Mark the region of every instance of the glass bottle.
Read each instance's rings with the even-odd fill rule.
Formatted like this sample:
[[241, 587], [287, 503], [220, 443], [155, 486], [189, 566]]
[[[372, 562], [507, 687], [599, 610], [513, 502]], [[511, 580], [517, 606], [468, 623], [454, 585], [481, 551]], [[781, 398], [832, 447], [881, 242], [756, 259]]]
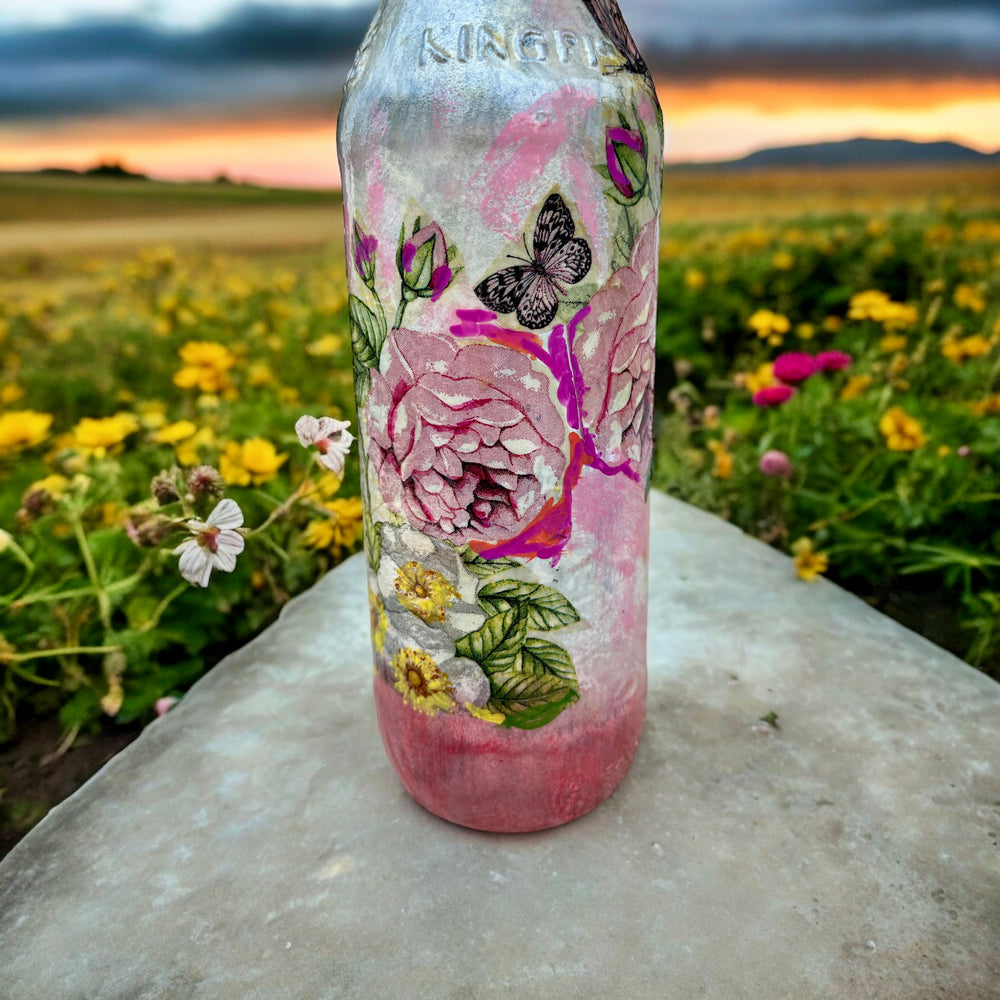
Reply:
[[645, 714], [649, 472], [651, 458], [662, 121], [652, 82], [614, 0], [382, 0], [349, 75], [338, 123], [375, 681], [376, 712], [386, 750], [406, 788], [425, 808], [455, 823], [489, 831], [528, 831], [566, 823], [602, 802], [622, 780], [635, 753]]

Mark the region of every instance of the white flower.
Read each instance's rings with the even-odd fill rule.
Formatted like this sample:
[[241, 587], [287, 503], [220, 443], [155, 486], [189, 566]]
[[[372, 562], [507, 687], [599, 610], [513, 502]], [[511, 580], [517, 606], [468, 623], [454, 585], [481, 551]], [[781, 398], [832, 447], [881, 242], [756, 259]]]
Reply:
[[296, 421], [295, 430], [302, 447], [316, 446], [320, 452], [319, 459], [320, 463], [335, 473], [340, 474], [343, 470], [345, 461], [354, 437], [347, 431], [350, 421], [341, 421], [326, 416], [318, 418], [305, 414]]
[[186, 524], [192, 536], [181, 543], [172, 553], [180, 556], [179, 569], [182, 577], [193, 585], [207, 587], [213, 567], [229, 573], [235, 568], [237, 555], [243, 551], [245, 543], [243, 536], [237, 530], [243, 523], [243, 513], [235, 501], [227, 498], [219, 502], [206, 521], [191, 519]]

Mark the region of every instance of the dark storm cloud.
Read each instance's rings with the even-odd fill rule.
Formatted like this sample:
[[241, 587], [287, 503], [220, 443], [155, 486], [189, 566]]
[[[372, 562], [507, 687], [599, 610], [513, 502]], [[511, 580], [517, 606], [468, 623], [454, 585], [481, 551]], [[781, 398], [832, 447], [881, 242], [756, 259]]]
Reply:
[[[165, 29], [139, 20], [92, 19], [55, 28], [0, 31], [0, 119], [49, 117], [183, 106], [217, 107], [274, 103], [335, 103], [353, 54], [374, 9], [374, 2], [335, 8], [316, 5], [291, 7], [258, 2], [240, 7], [218, 22], [196, 30]], [[671, 80], [696, 82], [726, 76], [810, 79], [929, 79], [960, 76], [1000, 80], [1000, 2], [896, 0], [722, 0], [621, 0], [622, 8], [655, 72]]]
[[200, 30], [165, 30], [134, 20], [97, 20], [53, 28], [0, 32], [0, 118], [25, 118], [195, 104], [248, 104], [263, 100], [279, 102], [315, 98], [335, 98], [372, 13], [371, 7], [284, 7], [252, 3], [239, 8], [220, 22]]

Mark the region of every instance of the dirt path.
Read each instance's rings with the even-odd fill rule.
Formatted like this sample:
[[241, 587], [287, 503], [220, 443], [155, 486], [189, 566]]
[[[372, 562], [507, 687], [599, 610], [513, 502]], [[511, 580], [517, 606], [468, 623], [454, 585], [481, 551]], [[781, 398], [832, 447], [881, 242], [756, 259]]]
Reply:
[[339, 208], [331, 207], [291, 207], [243, 208], [232, 211], [215, 210], [178, 216], [70, 221], [47, 221], [0, 223], [0, 256], [30, 253], [58, 253], [115, 250], [160, 243], [182, 246], [217, 246], [237, 248], [318, 246], [342, 239]]

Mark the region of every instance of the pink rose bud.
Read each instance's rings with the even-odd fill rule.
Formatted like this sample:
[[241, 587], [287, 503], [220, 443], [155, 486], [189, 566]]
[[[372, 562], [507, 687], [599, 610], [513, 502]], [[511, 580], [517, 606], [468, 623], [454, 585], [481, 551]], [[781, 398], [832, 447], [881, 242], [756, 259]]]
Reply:
[[752, 400], [755, 406], [764, 407], [780, 406], [789, 400], [795, 393], [795, 389], [786, 385], [780, 385], [778, 386], [772, 386], [761, 389], [753, 395]]
[[178, 701], [177, 697], [168, 696], [157, 699], [154, 706], [157, 716], [164, 716]]
[[845, 369], [851, 365], [853, 360], [850, 354], [840, 351], [832, 350], [819, 353], [815, 358], [817, 370], [828, 371], [839, 371]]
[[816, 358], [804, 352], [786, 352], [776, 358], [773, 365], [773, 373], [776, 378], [787, 383], [798, 383], [804, 381], [819, 370], [817, 364]]
[[764, 475], [783, 478], [792, 474], [793, 465], [788, 455], [782, 451], [775, 449], [771, 449], [762, 454], [758, 463], [758, 468]]
[[968, 457], [971, 453], [971, 448], [967, 445], [962, 445], [957, 448], [956, 452], [959, 457], [964, 458]]

